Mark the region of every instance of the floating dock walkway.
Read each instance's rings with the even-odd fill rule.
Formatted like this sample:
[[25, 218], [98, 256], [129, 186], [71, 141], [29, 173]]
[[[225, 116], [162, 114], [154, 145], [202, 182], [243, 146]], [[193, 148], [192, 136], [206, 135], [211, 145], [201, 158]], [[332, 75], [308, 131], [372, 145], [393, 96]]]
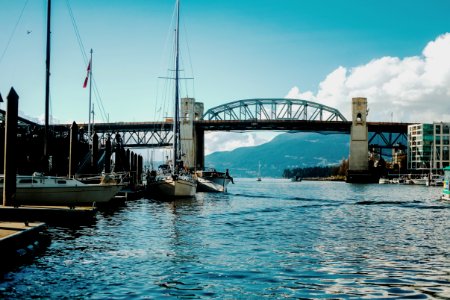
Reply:
[[19, 207], [3, 206], [0, 207], [0, 220], [5, 221], [17, 221], [30, 222], [34, 221], [50, 223], [78, 224], [87, 222], [88, 223], [94, 221], [97, 208], [93, 207], [78, 207], [72, 208], [61, 206], [32, 206], [24, 205]]
[[5, 270], [13, 265], [34, 257], [38, 252], [44, 250], [51, 241], [46, 233], [46, 224], [42, 223], [10, 222], [0, 221], [0, 253], [1, 257], [0, 266], [0, 270]]

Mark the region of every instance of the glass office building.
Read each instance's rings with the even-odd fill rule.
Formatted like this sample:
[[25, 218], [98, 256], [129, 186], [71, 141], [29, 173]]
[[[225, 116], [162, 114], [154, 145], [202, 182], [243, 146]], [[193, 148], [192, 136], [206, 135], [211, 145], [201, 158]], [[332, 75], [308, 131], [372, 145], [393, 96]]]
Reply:
[[416, 124], [408, 126], [408, 142], [407, 153], [408, 169], [441, 169], [450, 165], [449, 151], [450, 123], [444, 123], [425, 124]]

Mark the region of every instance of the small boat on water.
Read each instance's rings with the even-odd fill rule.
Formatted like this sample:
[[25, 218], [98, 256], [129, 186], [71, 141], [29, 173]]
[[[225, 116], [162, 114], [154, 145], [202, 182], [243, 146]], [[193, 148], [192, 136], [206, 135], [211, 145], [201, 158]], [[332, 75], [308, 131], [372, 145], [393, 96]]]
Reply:
[[[17, 205], [54, 205], [74, 207], [77, 206], [93, 206], [107, 203], [122, 189], [123, 185], [119, 183], [113, 182], [107, 180], [97, 184], [86, 184], [72, 178], [49, 176], [45, 176], [40, 173], [35, 173], [32, 175], [16, 175], [16, 189], [15, 200]], [[0, 186], [3, 191], [4, 176], [0, 174]]]
[[442, 194], [441, 199], [444, 200], [450, 201], [450, 166], [448, 166], [443, 169], [444, 171], [444, 177]]
[[292, 183], [293, 182], [301, 182], [302, 181], [302, 177], [298, 175], [297, 175], [291, 178]]
[[379, 184], [387, 184], [391, 183], [389, 179], [384, 177], [381, 177], [379, 180]]
[[262, 181], [261, 176], [261, 164], [259, 161], [258, 166], [258, 176], [257, 174], [258, 178], [257, 176], [257, 181]]
[[419, 185], [426, 185], [427, 181], [428, 181], [428, 177], [426, 176], [421, 176], [423, 177], [415, 178], [411, 178], [411, 181], [414, 183], [412, 184]]
[[227, 168], [226, 172], [220, 172], [213, 169], [208, 169], [196, 172], [197, 178], [197, 192], [227, 192], [227, 187], [230, 182], [234, 184], [233, 178], [229, 175], [229, 171]]
[[438, 186], [442, 187], [443, 185], [444, 180], [444, 176], [442, 175], [436, 174], [431, 174], [428, 179], [427, 177], [426, 186]]

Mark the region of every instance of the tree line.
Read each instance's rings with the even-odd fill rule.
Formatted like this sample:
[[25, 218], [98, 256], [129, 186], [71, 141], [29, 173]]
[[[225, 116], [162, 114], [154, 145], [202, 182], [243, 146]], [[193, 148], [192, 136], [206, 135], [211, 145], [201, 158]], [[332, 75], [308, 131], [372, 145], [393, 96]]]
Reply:
[[300, 168], [284, 169], [283, 174], [283, 178], [289, 178], [298, 177], [303, 178], [334, 177], [338, 177], [345, 176], [348, 169], [348, 159], [343, 159], [339, 165], [331, 166], [319, 166]]

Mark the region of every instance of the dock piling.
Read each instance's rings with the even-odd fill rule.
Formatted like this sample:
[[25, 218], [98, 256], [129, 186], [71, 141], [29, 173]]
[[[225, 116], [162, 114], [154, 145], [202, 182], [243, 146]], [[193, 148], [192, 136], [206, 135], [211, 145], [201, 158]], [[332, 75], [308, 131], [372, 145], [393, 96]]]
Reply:
[[77, 159], [78, 139], [78, 126], [75, 121], [74, 121], [71, 126], [70, 131], [70, 138], [69, 159], [69, 178], [71, 178], [75, 173], [76, 167], [78, 163]]
[[16, 154], [17, 134], [18, 108], [18, 103], [19, 97], [13, 87], [12, 87], [7, 97], [6, 125], [5, 129], [4, 170], [3, 197], [3, 206], [18, 206], [15, 200], [16, 188], [16, 172], [17, 164], [15, 154]]

